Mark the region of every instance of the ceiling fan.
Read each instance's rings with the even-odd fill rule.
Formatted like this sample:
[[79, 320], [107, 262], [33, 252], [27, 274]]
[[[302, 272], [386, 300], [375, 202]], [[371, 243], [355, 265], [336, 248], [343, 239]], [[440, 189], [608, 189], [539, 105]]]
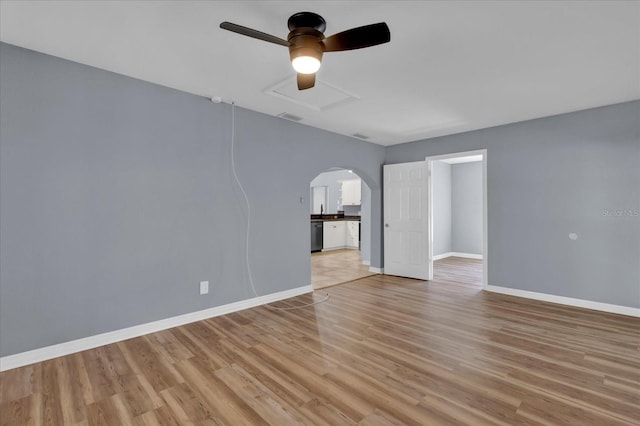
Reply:
[[319, 15], [311, 12], [300, 12], [291, 16], [288, 20], [289, 33], [287, 40], [256, 30], [228, 22], [221, 22], [220, 28], [250, 37], [288, 47], [292, 64], [297, 73], [297, 83], [299, 91], [311, 88], [315, 85], [315, 74], [320, 67], [323, 53], [358, 49], [390, 42], [390, 32], [387, 24], [383, 22], [350, 29], [325, 38], [326, 21]]

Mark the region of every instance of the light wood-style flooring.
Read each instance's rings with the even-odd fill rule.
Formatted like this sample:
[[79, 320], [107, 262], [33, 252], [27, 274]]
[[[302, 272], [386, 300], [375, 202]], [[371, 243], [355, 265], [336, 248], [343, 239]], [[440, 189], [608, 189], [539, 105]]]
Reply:
[[457, 257], [450, 257], [434, 261], [433, 269], [435, 282], [453, 285], [469, 286], [478, 288], [482, 287], [483, 264], [481, 260], [472, 259]]
[[369, 267], [362, 264], [361, 259], [360, 251], [351, 249], [340, 249], [331, 251], [311, 253], [311, 281], [314, 289], [319, 289], [370, 276], [374, 274], [369, 271]]
[[[326, 302], [298, 309], [277, 310], [264, 306], [195, 323], [9, 371], [0, 374], [0, 416], [2, 425], [180, 425], [256, 425], [261, 424], [358, 425], [640, 425], [640, 319], [562, 306], [480, 291], [474, 279], [454, 281], [460, 271], [446, 270], [445, 262], [438, 262], [436, 272], [443, 279], [428, 282], [377, 275], [322, 290], [331, 296]], [[322, 294], [308, 294], [274, 304], [288, 309], [321, 299]]]

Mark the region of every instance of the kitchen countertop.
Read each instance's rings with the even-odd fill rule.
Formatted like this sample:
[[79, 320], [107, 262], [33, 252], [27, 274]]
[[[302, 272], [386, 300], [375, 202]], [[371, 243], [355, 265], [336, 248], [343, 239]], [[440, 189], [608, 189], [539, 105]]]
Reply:
[[328, 214], [321, 217], [318, 215], [311, 215], [311, 222], [318, 222], [339, 221], [360, 221], [362, 217], [358, 216], [345, 216]]

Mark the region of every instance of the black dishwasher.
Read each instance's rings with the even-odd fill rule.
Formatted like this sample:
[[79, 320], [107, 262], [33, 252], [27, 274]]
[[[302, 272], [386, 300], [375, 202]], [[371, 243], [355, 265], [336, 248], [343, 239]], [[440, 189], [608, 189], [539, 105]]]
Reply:
[[311, 252], [317, 252], [322, 250], [323, 244], [323, 221], [312, 221], [311, 224]]

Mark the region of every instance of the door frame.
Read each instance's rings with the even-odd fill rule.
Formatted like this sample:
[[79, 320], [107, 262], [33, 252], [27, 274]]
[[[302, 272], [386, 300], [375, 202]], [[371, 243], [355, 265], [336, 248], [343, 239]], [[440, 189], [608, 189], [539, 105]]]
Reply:
[[433, 204], [433, 186], [432, 175], [433, 161], [436, 161], [461, 157], [480, 155], [482, 156], [482, 197], [483, 233], [482, 231], [483, 245], [482, 261], [483, 267], [483, 279], [482, 286], [485, 290], [488, 285], [488, 212], [487, 157], [487, 149], [479, 149], [481, 150], [465, 151], [433, 156], [427, 156], [425, 159], [427, 163], [427, 177], [428, 217], [427, 221], [428, 231], [428, 245], [427, 250], [429, 262], [430, 280], [433, 279]]

